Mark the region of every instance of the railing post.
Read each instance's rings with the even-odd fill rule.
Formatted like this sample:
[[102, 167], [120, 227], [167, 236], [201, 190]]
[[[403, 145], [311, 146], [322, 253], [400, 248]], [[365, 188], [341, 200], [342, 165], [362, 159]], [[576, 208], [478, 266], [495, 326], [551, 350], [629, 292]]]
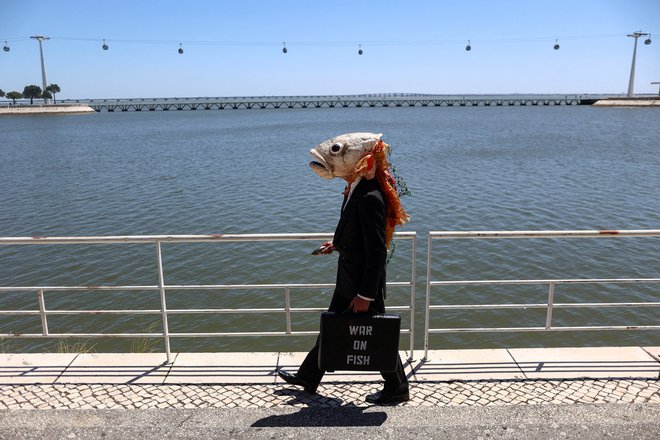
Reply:
[[552, 314], [553, 310], [554, 298], [555, 283], [551, 282], [549, 284], [549, 288], [548, 303], [546, 319], [546, 330], [550, 330], [552, 326]]
[[42, 327], [42, 335], [47, 337], [49, 333], [46, 313], [44, 295], [43, 288], [37, 291], [38, 302]]
[[416, 233], [412, 239], [412, 258], [411, 281], [411, 297], [410, 328], [410, 353], [408, 361], [412, 362], [414, 359], [415, 321], [416, 303], [415, 285], [416, 283]]
[[159, 285], [161, 306], [161, 311], [163, 331], [167, 362], [171, 364], [171, 358], [169, 334], [168, 321], [166, 302], [165, 288], [162, 259], [161, 242], [158, 240], [156, 241], [157, 255], [158, 275], [159, 277], [158, 281]]
[[427, 261], [426, 284], [425, 318], [424, 345], [424, 356], [422, 361], [428, 361], [429, 330], [430, 308], [430, 298], [431, 276], [431, 265], [432, 241], [432, 237], [430, 232], [428, 236], [427, 253]]
[[286, 334], [290, 335], [292, 330], [291, 327], [291, 321], [290, 300], [290, 289], [287, 285], [287, 287], [285, 287], [285, 302], [286, 324]]

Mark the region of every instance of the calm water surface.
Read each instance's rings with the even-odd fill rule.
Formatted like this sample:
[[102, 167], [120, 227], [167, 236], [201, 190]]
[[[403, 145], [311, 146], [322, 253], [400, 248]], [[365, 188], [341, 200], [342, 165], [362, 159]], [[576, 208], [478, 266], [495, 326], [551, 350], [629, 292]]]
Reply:
[[[660, 111], [656, 109], [608, 109], [563, 107], [380, 108], [101, 113], [92, 115], [0, 118], [0, 236], [62, 236], [297, 232], [332, 232], [337, 222], [343, 184], [319, 179], [308, 167], [308, 148], [334, 135], [352, 131], [382, 132], [393, 148], [392, 161], [413, 193], [403, 200], [413, 219], [404, 229], [418, 232], [417, 297], [417, 347], [421, 347], [427, 234], [428, 230], [660, 229]], [[628, 239], [500, 240], [435, 241], [433, 256], [434, 279], [496, 279], [660, 277], [660, 239]], [[316, 243], [197, 244], [163, 244], [165, 275], [167, 284], [302, 283], [333, 282], [336, 257], [309, 257]], [[154, 245], [93, 245], [89, 246], [0, 246], [0, 285], [157, 285]], [[532, 333], [431, 336], [431, 348], [563, 345], [660, 344], [658, 332]], [[86, 292], [47, 292], [46, 303], [51, 309], [159, 309], [158, 292]], [[284, 307], [281, 291], [168, 291], [168, 308]], [[171, 315], [170, 332], [281, 331], [286, 328], [282, 315], [199, 315]], [[57, 315], [49, 317], [50, 332], [86, 332], [161, 331], [158, 316]], [[433, 312], [431, 327], [544, 326], [545, 311], [532, 309], [523, 311]], [[433, 289], [434, 303], [544, 302], [548, 287], [503, 287]], [[659, 309], [629, 309], [559, 309], [554, 312], [555, 325], [658, 325]], [[311, 337], [264, 337], [254, 338], [174, 339], [172, 350], [307, 350]], [[559, 286], [556, 302], [660, 301], [660, 286]], [[410, 276], [410, 243], [401, 241], [388, 270], [389, 281], [407, 281]], [[0, 316], [0, 332], [41, 332], [39, 317]], [[293, 307], [326, 307], [332, 291], [302, 290], [293, 292]], [[37, 309], [35, 293], [0, 293], [0, 309]], [[5, 349], [50, 350], [54, 343], [40, 340], [5, 341]], [[316, 312], [294, 315], [293, 330], [315, 330], [319, 324]], [[94, 340], [96, 351], [128, 350], [133, 340]], [[406, 289], [389, 289], [388, 305], [407, 304]]]

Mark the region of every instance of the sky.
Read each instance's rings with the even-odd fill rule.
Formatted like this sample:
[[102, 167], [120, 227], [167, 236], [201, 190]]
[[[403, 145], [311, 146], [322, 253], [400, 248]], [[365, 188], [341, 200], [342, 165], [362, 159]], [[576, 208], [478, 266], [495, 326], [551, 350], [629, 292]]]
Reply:
[[[645, 36], [638, 40], [635, 86], [635, 93], [658, 93], [658, 86], [649, 83], [660, 80], [660, 0], [515, 0], [407, 1], [200, 0], [84, 1], [0, 0], [0, 44], [10, 46], [10, 52], [0, 52], [0, 90], [21, 92], [28, 83], [42, 86], [38, 42], [28, 37], [36, 35], [51, 37], [43, 45], [48, 83], [57, 83], [62, 90], [58, 98], [117, 98], [320, 95], [386, 93], [477, 94], [540, 93], [582, 94], [587, 93], [626, 93], [628, 86], [634, 41], [626, 35], [638, 30], [651, 34], [652, 44], [644, 45]], [[109, 50], [101, 50], [104, 38]], [[469, 41], [472, 51], [464, 50]]]

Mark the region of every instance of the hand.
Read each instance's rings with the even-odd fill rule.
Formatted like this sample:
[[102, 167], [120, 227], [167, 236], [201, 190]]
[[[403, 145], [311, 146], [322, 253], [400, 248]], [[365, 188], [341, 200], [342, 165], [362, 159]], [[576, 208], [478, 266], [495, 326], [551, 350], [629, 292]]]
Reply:
[[321, 246], [321, 254], [328, 255], [326, 254], [331, 254], [335, 249], [333, 244], [332, 241], [327, 241], [329, 242], [324, 242]]
[[352, 300], [349, 306], [349, 310], [350, 309], [355, 313], [361, 313], [366, 312], [370, 309], [369, 308], [371, 301], [366, 300], [358, 296], [355, 296]]

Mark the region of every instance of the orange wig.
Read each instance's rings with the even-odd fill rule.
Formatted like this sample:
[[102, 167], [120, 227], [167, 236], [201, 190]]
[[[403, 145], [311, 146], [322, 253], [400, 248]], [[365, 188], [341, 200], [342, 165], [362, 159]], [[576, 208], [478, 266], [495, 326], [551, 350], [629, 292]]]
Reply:
[[363, 157], [356, 166], [354, 178], [361, 176], [369, 180], [376, 178], [378, 184], [385, 197], [385, 202], [387, 210], [386, 225], [386, 243], [388, 250], [390, 245], [396, 226], [400, 226], [409, 221], [409, 216], [404, 209], [400, 201], [396, 186], [396, 182], [389, 171], [390, 165], [387, 158], [390, 146], [381, 140], [378, 140], [372, 151]]

